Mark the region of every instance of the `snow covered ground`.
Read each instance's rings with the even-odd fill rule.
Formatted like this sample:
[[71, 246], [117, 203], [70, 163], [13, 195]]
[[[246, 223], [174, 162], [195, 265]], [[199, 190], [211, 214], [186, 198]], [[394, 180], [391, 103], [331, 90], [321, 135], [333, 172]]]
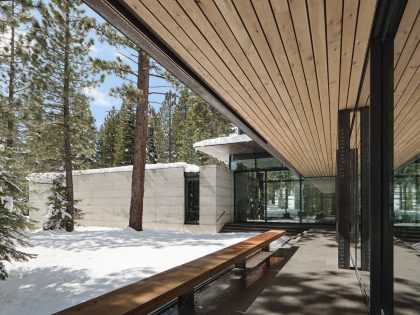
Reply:
[[32, 247], [24, 250], [38, 254], [37, 258], [25, 263], [17, 263], [7, 266], [9, 273], [9, 279], [0, 283], [0, 314], [49, 314], [125, 285], [197, 258], [222, 248], [239, 242], [255, 234], [251, 233], [215, 234], [195, 234], [184, 232], [161, 230], [148, 230], [141, 232], [136, 232], [129, 228], [122, 229], [95, 227], [80, 227], [71, 233], [60, 231], [39, 231], [31, 234]]

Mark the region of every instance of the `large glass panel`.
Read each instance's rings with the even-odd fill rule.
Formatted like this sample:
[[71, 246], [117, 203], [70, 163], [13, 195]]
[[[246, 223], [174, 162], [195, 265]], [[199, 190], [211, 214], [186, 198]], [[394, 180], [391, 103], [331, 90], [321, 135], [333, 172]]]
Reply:
[[332, 177], [322, 177], [318, 178], [304, 178], [303, 183], [302, 210], [301, 215], [303, 223], [335, 224], [336, 205], [335, 192], [335, 179]]
[[232, 171], [238, 171], [253, 170], [256, 168], [255, 155], [253, 154], [242, 154], [238, 155], [232, 155], [231, 163], [230, 167]]
[[237, 172], [235, 175], [235, 222], [258, 221], [265, 222], [265, 172]]
[[299, 223], [300, 205], [300, 185], [298, 177], [290, 171], [269, 171], [267, 174], [267, 220], [270, 221]]
[[420, 208], [420, 159], [407, 164], [396, 171], [394, 175], [394, 215], [395, 219], [394, 230], [395, 241], [394, 242], [394, 264], [395, 314], [417, 314], [420, 309]]
[[260, 153], [261, 154], [256, 154], [256, 165], [257, 169], [261, 170], [266, 169], [277, 169], [284, 168], [284, 165], [277, 159], [268, 154]]

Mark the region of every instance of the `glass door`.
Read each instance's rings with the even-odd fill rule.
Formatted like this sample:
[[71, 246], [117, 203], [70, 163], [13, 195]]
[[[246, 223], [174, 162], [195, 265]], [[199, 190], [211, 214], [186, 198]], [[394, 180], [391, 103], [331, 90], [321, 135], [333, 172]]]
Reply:
[[239, 172], [235, 173], [235, 222], [266, 222], [265, 207], [265, 172], [254, 172]]
[[266, 213], [267, 221], [276, 222], [289, 222], [294, 223], [299, 222], [300, 196], [300, 189], [299, 180], [291, 177], [291, 171], [268, 171], [266, 177], [266, 194], [267, 198], [266, 203]]

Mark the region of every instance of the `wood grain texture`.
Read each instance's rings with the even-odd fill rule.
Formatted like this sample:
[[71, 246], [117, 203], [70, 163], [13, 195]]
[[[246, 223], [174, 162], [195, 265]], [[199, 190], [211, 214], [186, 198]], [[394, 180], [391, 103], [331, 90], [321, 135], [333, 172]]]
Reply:
[[[336, 171], [337, 127], [338, 109], [361, 107], [369, 106], [369, 72], [363, 77], [363, 71], [368, 55], [368, 42], [377, 0], [226, 0], [204, 1], [174, 0], [122, 0], [154, 32], [219, 95], [277, 151], [305, 177], [334, 176]], [[395, 62], [394, 84], [395, 110], [395, 150], [406, 147], [409, 139], [415, 136], [419, 127], [412, 117], [417, 117], [418, 81], [420, 21], [419, 17], [420, 1], [409, 0], [396, 36], [394, 48]], [[417, 151], [405, 149], [397, 154], [405, 156], [398, 159], [410, 159], [404, 155]], [[419, 148], [418, 140], [411, 140], [409, 144]]]

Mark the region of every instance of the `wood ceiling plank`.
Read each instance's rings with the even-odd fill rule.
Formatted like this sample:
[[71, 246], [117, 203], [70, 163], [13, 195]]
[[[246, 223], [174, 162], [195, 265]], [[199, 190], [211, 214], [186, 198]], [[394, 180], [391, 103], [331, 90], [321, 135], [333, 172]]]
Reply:
[[314, 159], [319, 165], [320, 170], [321, 168], [320, 175], [324, 168], [323, 169], [320, 159], [322, 157], [321, 144], [319, 140], [316, 126], [314, 113], [313, 113], [308, 90], [300, 57], [299, 50], [296, 40], [295, 33], [291, 17], [287, 0], [271, 0], [271, 5], [276, 21], [285, 49], [292, 71], [303, 106], [310, 131], [311, 137], [310, 142], [315, 143], [316, 156], [315, 154]]
[[406, 42], [411, 32], [419, 13], [420, 7], [420, 2], [417, 0], [408, 0], [405, 10], [396, 35], [394, 41], [394, 65], [397, 65]]
[[[267, 89], [274, 102], [281, 106], [272, 107], [272, 111], [275, 119], [279, 124], [283, 124], [289, 128], [285, 127], [283, 128], [283, 132], [287, 135], [289, 139], [294, 139], [293, 135], [290, 130], [290, 119], [288, 122], [287, 117], [288, 113], [282, 105], [282, 101], [278, 94], [268, 70], [261, 59], [259, 54], [255, 47], [253, 42], [244, 26], [240, 17], [233, 3], [225, 1], [216, 1], [216, 4], [221, 13], [224, 17], [236, 39], [250, 61], [257, 73], [259, 78]], [[293, 146], [292, 140], [288, 145]]]
[[294, 111], [299, 118], [296, 124], [298, 135], [305, 146], [310, 151], [313, 156], [316, 152], [313, 147], [314, 144], [309, 142], [311, 138], [310, 131], [300, 97], [294, 79], [280, 35], [278, 31], [276, 22], [273, 15], [269, 2], [265, 1], [254, 0], [252, 3], [258, 18], [261, 24], [262, 29], [272, 52], [274, 52], [274, 58], [279, 71], [284, 79], [284, 85], [289, 96], [288, 103], [288, 111]]
[[417, 70], [408, 84], [398, 101], [394, 106], [394, 120], [400, 116], [401, 114], [404, 118], [404, 114], [405, 115], [407, 110], [406, 105], [409, 104], [410, 99], [418, 99], [419, 95], [419, 91], [418, 87], [420, 83], [420, 67], [418, 67]]
[[[287, 126], [282, 125], [283, 128], [290, 129], [292, 138], [291, 140], [295, 145], [303, 148], [304, 154], [308, 155], [308, 144], [299, 140], [300, 136], [303, 132], [300, 122], [300, 119], [297, 114], [278, 68], [272, 52], [267, 42], [259, 21], [255, 13], [251, 2], [247, 0], [240, 0], [239, 2], [234, 0], [235, 8], [242, 22], [241, 24], [245, 26], [248, 36], [259, 57], [254, 56], [254, 60], [259, 59], [267, 71], [270, 79], [268, 82], [272, 87], [272, 95], [274, 103], [266, 104], [273, 109], [271, 111], [278, 110]], [[233, 24], [235, 27], [240, 25], [237, 19], [238, 23]], [[264, 14], [271, 14], [271, 9]], [[240, 36], [247, 37], [244, 32]], [[239, 33], [234, 31], [235, 34]]]
[[400, 120], [398, 126], [394, 127], [394, 138], [396, 142], [401, 141], [403, 141], [408, 134], [409, 136], [409, 131], [418, 128], [420, 125], [420, 109], [419, 102], [420, 98], [416, 97], [418, 98], [414, 101], [413, 99], [413, 105], [408, 113], [404, 118]]
[[395, 88], [394, 95], [394, 102], [396, 110], [401, 104], [405, 104], [404, 98], [402, 97], [406, 94], [406, 90], [409, 89], [411, 84], [418, 82], [419, 79], [417, 75], [418, 70], [420, 66], [420, 50], [418, 45], [416, 48], [416, 52], [413, 54], [411, 59]]
[[418, 140], [420, 137], [420, 130], [418, 129], [411, 139], [402, 145], [400, 144], [395, 145], [396, 152], [394, 156], [394, 168], [397, 168], [404, 164], [404, 163], [420, 153], [420, 141]]
[[414, 138], [419, 138], [420, 131], [418, 127], [417, 129], [413, 130], [409, 137], [404, 141], [403, 142], [399, 142], [394, 145], [395, 149], [394, 159], [400, 159], [407, 160], [413, 155], [419, 152], [420, 142], [416, 139]]
[[[400, 115], [396, 118], [394, 120], [394, 135], [398, 135], [399, 131], [404, 129], [408, 127], [407, 125], [409, 120], [413, 118], [412, 117], [419, 109], [418, 103], [420, 98], [419, 96], [420, 94], [420, 85], [419, 83], [416, 90], [414, 94], [413, 92], [413, 97], [408, 101]], [[413, 121], [413, 125], [414, 124], [418, 126], [420, 125], [420, 120], [418, 121]]]
[[[404, 149], [398, 148], [398, 149], [400, 153], [394, 157], [394, 169], [396, 169], [400, 167], [406, 163], [406, 162], [411, 160], [414, 157], [420, 155], [420, 151], [418, 149], [419, 145], [420, 146], [420, 142], [410, 142]], [[418, 137], [420, 137], [420, 129], [416, 135]]]
[[326, 22], [325, 9], [323, 0], [307, 1], [309, 18], [312, 36], [312, 41], [318, 81], [318, 87], [322, 111], [325, 138], [328, 157], [329, 174], [334, 174], [335, 170], [334, 164], [333, 162], [335, 158], [334, 151], [335, 153], [335, 143], [333, 143], [331, 136], [331, 125], [330, 106], [329, 93], [328, 70], [327, 52], [326, 31]]
[[[354, 108], [356, 104], [358, 91], [359, 91], [359, 85], [362, 78], [363, 70], [365, 59], [368, 55], [369, 31], [371, 28], [377, 0], [361, 0], [359, 5], [360, 5], [357, 22], [357, 28], [354, 46], [354, 49], [352, 61], [352, 70], [350, 76], [349, 92], [346, 107], [349, 108]], [[365, 82], [362, 88], [365, 88]]]
[[[330, 104], [330, 117], [332, 117], [331, 126], [331, 136], [333, 148], [336, 148], [337, 144], [337, 122], [339, 103], [339, 97], [340, 67], [341, 43], [341, 33], [342, 29], [341, 25], [342, 15], [342, 1], [326, 1], [326, 14], [327, 36], [328, 73], [329, 82]], [[334, 158], [333, 162], [335, 166], [336, 162]]]
[[[213, 50], [213, 46], [208, 42], [189, 17], [185, 13], [181, 7], [174, 1], [160, 1], [161, 7], [156, 8], [166, 9], [171, 18], [189, 31], [188, 36], [191, 41], [195, 43], [196, 47], [200, 47], [202, 54], [205, 54], [209, 61], [213, 64], [215, 69], [217, 69], [223, 74], [227, 81], [231, 84], [233, 89], [238, 92], [235, 94], [243, 96], [242, 101], [247, 104], [245, 109], [255, 113], [258, 116], [265, 116], [265, 123], [272, 124], [272, 113], [268, 110], [266, 106], [255, 106], [255, 102], [261, 102], [261, 98], [252, 99], [252, 96], [256, 97], [255, 89], [250, 84], [245, 89], [222, 60], [218, 54]], [[282, 129], [279, 129], [277, 124], [273, 124], [272, 126], [278, 133], [282, 134]], [[174, 23], [170, 23], [167, 27], [175, 28]], [[185, 37], [181, 37], [182, 42], [189, 41]], [[168, 24], [172, 19], [164, 19]], [[242, 83], [246, 83], [246, 81], [242, 79]], [[282, 142], [286, 140], [281, 137]], [[228, 57], [226, 53], [223, 57]], [[196, 10], [200, 9], [196, 6]], [[218, 46], [216, 42], [214, 46]], [[297, 151], [292, 153], [297, 154]], [[246, 77], [240, 76], [244, 79]]]
[[[124, 0], [132, 7], [136, 7], [141, 18], [212, 88], [245, 120], [287, 159], [307, 176], [333, 175], [335, 171], [335, 151], [337, 143], [337, 116], [339, 108], [353, 108], [357, 97], [376, 0], [339, 0], [335, 1], [313, 0], [222, 0], [193, 2], [186, 0], [161, 1], [145, 0]], [[420, 1], [409, 0], [395, 40], [395, 148], [403, 148], [400, 159], [413, 150], [406, 146], [419, 144], [410, 138], [417, 134], [418, 107], [419, 57], [418, 46], [420, 30]], [[358, 106], [362, 107], [369, 103], [369, 73], [362, 87]], [[357, 123], [351, 143], [357, 145], [360, 129]]]
[[[184, 47], [161, 23], [147, 8], [142, 2], [131, 0], [126, 0], [124, 1], [134, 9], [134, 12], [141, 12], [141, 17], [154, 29], [158, 31], [163, 40], [170, 43], [180, 56], [196, 69], [197, 73], [215, 89], [229, 103], [239, 112], [239, 114], [256, 127], [258, 131], [279, 150], [284, 150], [283, 152], [286, 158], [294, 156], [288, 153], [289, 148], [284, 147], [283, 142], [279, 141], [279, 137], [278, 133], [274, 136], [275, 133], [266, 126], [267, 122], [261, 122], [259, 115], [252, 116], [239, 105], [239, 104], [235, 101], [241, 97], [232, 98], [229, 92], [235, 92], [230, 86], [230, 91], [225, 89], [225, 87], [229, 87], [229, 82], [223, 81], [223, 77], [215, 79], [207, 72], [207, 68], [204, 68], [199, 61], [203, 61], [204, 65], [207, 62], [205, 56], [201, 56], [201, 60], [190, 54], [194, 47], [192, 43], [190, 47]], [[304, 169], [304, 167], [297, 160], [295, 164]], [[151, 6], [148, 2], [148, 7], [154, 7], [155, 7], [156, 3]], [[208, 65], [210, 69], [213, 66]], [[221, 84], [218, 82], [222, 80]]]
[[419, 42], [420, 32], [420, 18], [418, 18], [411, 32], [409, 37], [408, 37], [400, 56], [399, 60], [394, 69], [394, 82], [397, 86], [401, 79], [404, 72], [405, 72], [410, 60], [414, 58], [418, 60], [418, 56], [415, 56]]
[[346, 0], [343, 4], [343, 27], [342, 32], [341, 53], [340, 74], [339, 97], [339, 109], [347, 109], [347, 98], [349, 90], [350, 76], [352, 69], [352, 61], [353, 53], [354, 41], [356, 30], [356, 26], [358, 11], [358, 0]]
[[[214, 48], [219, 42], [222, 47], [218, 47], [218, 53], [226, 62], [226, 63], [236, 75], [246, 89], [247, 87], [246, 80], [250, 81], [256, 91], [256, 95], [263, 99], [256, 104], [260, 104], [273, 102], [265, 87], [260, 80], [254, 79], [258, 76], [250, 62], [231, 31], [227, 31], [229, 27], [222, 15], [220, 13], [214, 1], [202, 1], [194, 4], [190, 1], [179, 0], [185, 10], [189, 13], [191, 18], [198, 26], [198, 20], [200, 27], [204, 27], [203, 32], [213, 43]], [[201, 8], [201, 13], [191, 7], [194, 6], [197, 5]], [[230, 55], [235, 57], [230, 58]]]
[[[323, 112], [321, 106], [316, 69], [314, 53], [312, 44], [311, 29], [308, 19], [309, 16], [307, 11], [306, 2], [303, 0], [295, 0], [289, 1], [289, 5], [295, 32], [295, 34], [300, 53], [302, 65], [309, 92], [312, 108], [314, 114], [317, 133], [321, 148], [323, 167], [325, 171], [324, 176], [330, 175], [332, 174], [330, 168], [328, 167], [329, 157], [327, 146], [327, 141], [324, 126]], [[318, 1], [318, 4], [323, 11], [323, 3]]]

